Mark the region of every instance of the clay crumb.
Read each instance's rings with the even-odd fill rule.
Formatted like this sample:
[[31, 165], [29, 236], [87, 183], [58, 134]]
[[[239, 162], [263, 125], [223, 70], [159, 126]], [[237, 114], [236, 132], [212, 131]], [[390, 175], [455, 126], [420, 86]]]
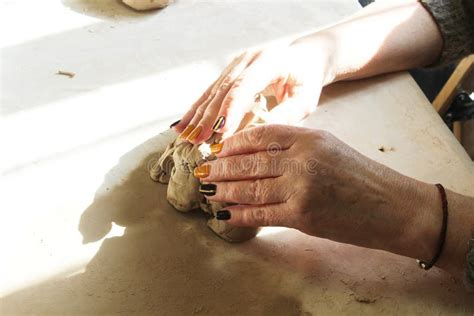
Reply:
[[395, 148], [387, 146], [381, 146], [377, 149], [381, 152], [395, 151]]
[[357, 302], [364, 304], [371, 304], [376, 302], [376, 299], [366, 298], [368, 297], [362, 297], [354, 296], [354, 300]]
[[348, 285], [348, 282], [346, 280], [342, 279], [338, 280], [345, 285]]
[[205, 310], [203, 306], [198, 306], [200, 307], [197, 307], [194, 309], [193, 314], [200, 314], [204, 312], [205, 312]]
[[350, 294], [356, 302], [364, 304], [371, 304], [376, 302], [378, 300], [375, 298], [370, 298], [365, 296], [361, 296], [354, 292], [350, 293]]
[[66, 76], [70, 78], [74, 78], [75, 74], [75, 73], [67, 71], [57, 70], [59, 71], [55, 74], [59, 75]]

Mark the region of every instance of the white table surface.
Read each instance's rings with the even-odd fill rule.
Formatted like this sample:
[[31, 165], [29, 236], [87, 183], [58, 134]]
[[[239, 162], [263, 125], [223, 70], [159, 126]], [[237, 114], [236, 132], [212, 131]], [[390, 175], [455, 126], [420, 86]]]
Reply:
[[[345, 245], [306, 236], [293, 230], [275, 228], [266, 230], [254, 240], [240, 245], [231, 245], [217, 238], [207, 229], [202, 216], [177, 214], [165, 201], [165, 187], [148, 179], [146, 165], [172, 133], [159, 134], [187, 108], [216, 76], [233, 55], [248, 47], [278, 40], [331, 23], [357, 10], [357, 1], [200, 1], [180, 0], [163, 10], [145, 14], [130, 11], [113, 0], [12, 1], [0, 0], [1, 85], [0, 226], [1, 261], [0, 266], [1, 312], [6, 315], [97, 314], [252, 314], [313, 315], [342, 313], [361, 314], [473, 314], [474, 299], [445, 273], [437, 269], [420, 271], [413, 260], [382, 252]], [[402, 73], [357, 82], [336, 84], [325, 90], [318, 110], [304, 124], [308, 126], [328, 129], [361, 152], [405, 174], [430, 182], [440, 182], [461, 193], [474, 195], [474, 166], [410, 77]], [[75, 72], [74, 78], [56, 75], [57, 70]], [[383, 146], [394, 147], [394, 151], [382, 153], [377, 148]]]

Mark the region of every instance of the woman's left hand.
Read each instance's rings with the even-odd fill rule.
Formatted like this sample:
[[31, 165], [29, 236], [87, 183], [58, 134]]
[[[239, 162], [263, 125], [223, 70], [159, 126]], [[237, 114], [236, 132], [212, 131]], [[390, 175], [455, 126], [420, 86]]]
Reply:
[[364, 156], [326, 131], [279, 125], [268, 125], [244, 130], [230, 137], [223, 142], [218, 154], [218, 159], [206, 163], [195, 170], [195, 175], [201, 178], [203, 192], [209, 200], [235, 203], [219, 213], [217, 217], [237, 226], [284, 226], [298, 229], [308, 234], [337, 241], [406, 254], [406, 247], [416, 248], [416, 256], [424, 255], [429, 259], [437, 237], [439, 216], [434, 216], [432, 210], [437, 208], [438, 197], [435, 187], [404, 176]]

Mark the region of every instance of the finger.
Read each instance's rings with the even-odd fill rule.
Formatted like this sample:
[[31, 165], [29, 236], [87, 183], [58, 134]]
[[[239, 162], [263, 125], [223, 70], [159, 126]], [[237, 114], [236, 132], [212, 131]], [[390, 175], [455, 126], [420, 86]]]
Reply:
[[288, 162], [291, 162], [286, 151], [282, 151], [277, 153], [259, 152], [248, 155], [239, 155], [220, 158], [216, 160], [210, 161], [201, 166], [197, 167], [198, 172], [202, 170], [200, 178], [204, 178], [206, 182], [246, 180], [277, 177], [282, 175], [285, 167], [288, 167]]
[[213, 87], [216, 85], [220, 78], [218, 78], [215, 82], [210, 85], [204, 93], [191, 107], [182, 117], [179, 123], [174, 126], [174, 128], [177, 132], [181, 133], [189, 124], [189, 123], [193, 117], [198, 107], [208, 99], [211, 95]]
[[232, 225], [242, 227], [274, 226], [285, 226], [285, 211], [286, 203], [275, 203], [277, 204], [255, 205], [238, 205], [226, 207], [225, 210], [230, 213], [230, 218], [225, 221]]
[[218, 130], [219, 128], [225, 121], [223, 117], [218, 120], [218, 114], [222, 105], [222, 103], [225, 97], [230, 90], [233, 84], [238, 77], [240, 75], [253, 59], [253, 54], [247, 53], [242, 55], [237, 65], [230, 70], [220, 83], [220, 87], [218, 88], [214, 97], [207, 107], [199, 122], [195, 125], [201, 127], [200, 134], [190, 141], [195, 144], [201, 143], [209, 139], [213, 132]]
[[256, 95], [262, 91], [277, 78], [277, 69], [274, 55], [264, 54], [258, 58], [247, 68], [243, 72], [235, 81], [222, 102], [222, 105], [218, 114], [218, 118], [225, 117], [225, 124], [220, 125], [217, 131], [229, 135], [234, 133], [237, 129], [245, 113], [249, 112], [254, 105]]
[[280, 125], [264, 125], [243, 130], [229, 137], [222, 142], [220, 152], [216, 154], [219, 158], [236, 155], [249, 154], [262, 151], [266, 151], [270, 154], [274, 155], [283, 150], [289, 149], [296, 142], [296, 134], [300, 128], [290, 126]]
[[199, 134], [200, 129], [197, 129], [197, 124], [205, 112], [209, 104], [213, 99], [220, 84], [222, 80], [222, 77], [220, 77], [213, 86], [206, 100], [200, 104], [196, 108], [192, 108], [186, 115], [186, 119], [181, 120], [187, 122], [183, 130], [180, 135], [181, 138], [186, 139], [191, 135], [195, 136]]
[[202, 127], [197, 126], [206, 111], [208, 106], [215, 97], [219, 90], [223, 82], [227, 77], [230, 72], [241, 62], [245, 55], [246, 54], [242, 54], [234, 59], [224, 70], [220, 76], [212, 86], [209, 93], [207, 94], [207, 98], [203, 98], [200, 103], [192, 107], [190, 111], [186, 114], [186, 118], [183, 118], [179, 125], [183, 127], [183, 131], [180, 136], [183, 138], [190, 138], [191, 140], [197, 137], [201, 133]]
[[[214, 187], [214, 194], [205, 196], [208, 200], [215, 201], [242, 204], [250, 204], [254, 205], [259, 204], [267, 204], [278, 203], [286, 201], [292, 193], [293, 188], [289, 186], [287, 180], [285, 183], [284, 177], [279, 177], [275, 178], [270, 178], [251, 180], [224, 182], [219, 182], [213, 183]], [[210, 184], [203, 184], [200, 188], [208, 188]]]

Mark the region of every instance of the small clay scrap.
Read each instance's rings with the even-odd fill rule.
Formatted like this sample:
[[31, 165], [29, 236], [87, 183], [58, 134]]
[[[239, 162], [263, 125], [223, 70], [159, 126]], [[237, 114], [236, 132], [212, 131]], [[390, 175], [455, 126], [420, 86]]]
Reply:
[[395, 150], [395, 148], [387, 146], [381, 146], [377, 149], [381, 152], [395, 151], [393, 150]]
[[163, 8], [169, 5], [169, 3], [173, 0], [122, 0], [124, 4], [128, 5], [130, 7], [135, 10], [140, 11], [159, 9]]
[[378, 300], [374, 298], [370, 298], [364, 297], [354, 296], [354, 300], [357, 302], [364, 304], [371, 304], [376, 302]]
[[58, 71], [56, 74], [59, 75], [66, 76], [70, 78], [74, 78], [75, 74], [75, 73], [67, 71], [59, 70]]

